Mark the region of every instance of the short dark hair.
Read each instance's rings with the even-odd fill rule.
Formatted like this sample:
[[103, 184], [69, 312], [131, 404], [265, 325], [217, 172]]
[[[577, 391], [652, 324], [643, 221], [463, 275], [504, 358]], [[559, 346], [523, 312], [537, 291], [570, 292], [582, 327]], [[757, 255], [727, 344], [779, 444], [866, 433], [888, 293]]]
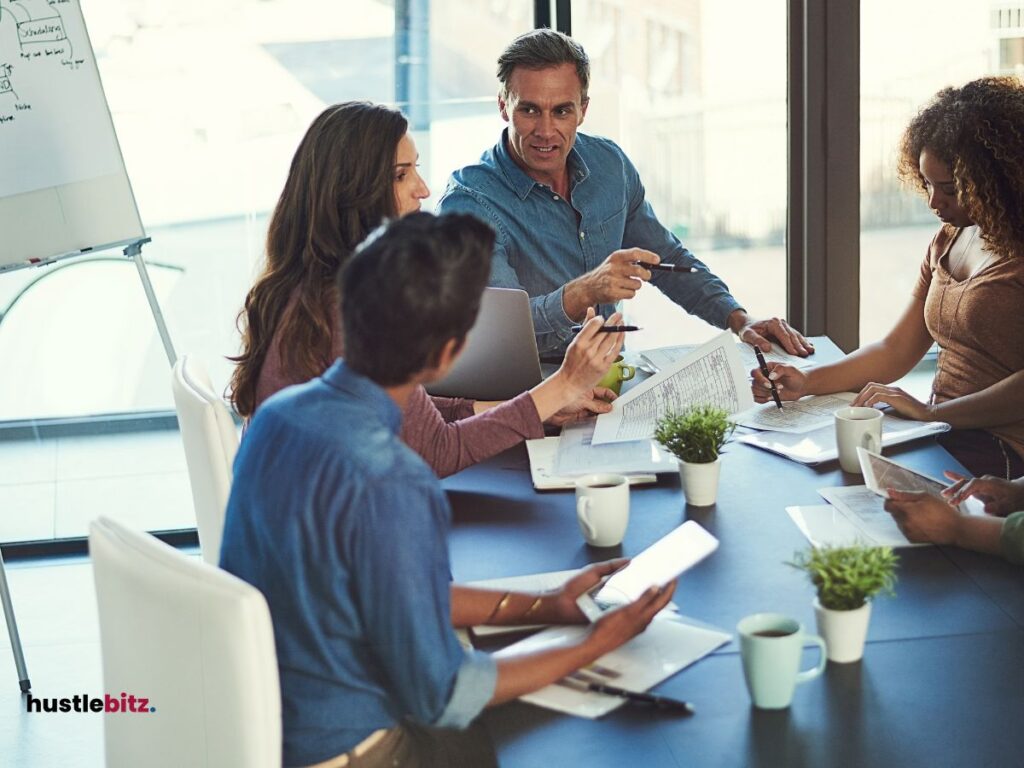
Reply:
[[445, 344], [453, 338], [463, 342], [478, 314], [482, 293], [488, 279], [495, 236], [490, 227], [470, 215], [415, 213], [382, 225], [361, 244], [338, 276], [346, 364], [383, 387], [406, 384], [415, 374], [436, 363]]
[[515, 38], [498, 58], [497, 77], [501, 84], [501, 91], [503, 98], [508, 96], [510, 79], [515, 68], [540, 69], [568, 63], [574, 65], [581, 85], [582, 100], [587, 101], [590, 69], [589, 58], [581, 45], [570, 37], [560, 32], [545, 28], [530, 31]]

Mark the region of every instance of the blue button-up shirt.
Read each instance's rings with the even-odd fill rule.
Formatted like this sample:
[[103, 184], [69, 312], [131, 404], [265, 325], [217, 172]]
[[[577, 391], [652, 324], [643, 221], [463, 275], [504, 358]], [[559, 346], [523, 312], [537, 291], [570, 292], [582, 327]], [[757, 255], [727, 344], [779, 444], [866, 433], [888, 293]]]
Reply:
[[221, 552], [221, 566], [257, 587], [267, 598], [273, 622], [281, 683], [285, 766], [314, 764], [348, 751], [377, 729], [391, 727], [407, 716], [429, 725], [465, 727], [494, 695], [497, 666], [488, 655], [463, 650], [451, 627], [450, 576], [447, 543], [451, 511], [438, 481], [425, 462], [399, 440], [400, 410], [382, 388], [338, 362], [319, 379], [280, 392], [260, 407], [237, 454]]
[[[598, 267], [615, 250], [635, 247], [653, 251], [665, 262], [698, 267], [695, 274], [653, 273], [651, 281], [684, 309], [718, 327], [725, 327], [729, 314], [740, 307], [724, 283], [686, 249], [656, 218], [635, 167], [612, 140], [579, 134], [567, 160], [570, 182], [570, 200], [563, 199], [546, 186], [532, 179], [514, 162], [507, 149], [507, 129], [497, 144], [482, 155], [479, 163], [454, 172], [437, 207], [438, 213], [457, 212], [471, 213], [491, 225], [497, 234], [490, 284], [497, 287], [524, 289], [531, 297], [534, 326], [541, 354], [563, 352], [572, 336], [570, 328], [575, 322], [566, 315], [562, 301], [563, 285]], [[600, 307], [607, 317], [613, 310], [612, 306]]]

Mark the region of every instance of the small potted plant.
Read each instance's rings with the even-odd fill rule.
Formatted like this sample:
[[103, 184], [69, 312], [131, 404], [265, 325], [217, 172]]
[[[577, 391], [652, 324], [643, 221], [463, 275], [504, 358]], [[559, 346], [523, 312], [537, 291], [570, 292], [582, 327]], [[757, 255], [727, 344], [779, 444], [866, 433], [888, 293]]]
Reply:
[[680, 413], [670, 413], [657, 421], [655, 439], [679, 460], [680, 479], [687, 503], [696, 506], [709, 506], [716, 502], [720, 470], [720, 452], [735, 428], [725, 410], [709, 405], [696, 405]]
[[896, 578], [895, 570], [898, 560], [891, 548], [857, 544], [843, 547], [835, 546], [812, 547], [796, 554], [789, 564], [807, 573], [818, 594], [814, 602], [818, 633], [826, 640], [828, 660], [840, 663], [854, 662], [862, 659], [871, 609], [871, 598], [877, 594], [893, 595]]

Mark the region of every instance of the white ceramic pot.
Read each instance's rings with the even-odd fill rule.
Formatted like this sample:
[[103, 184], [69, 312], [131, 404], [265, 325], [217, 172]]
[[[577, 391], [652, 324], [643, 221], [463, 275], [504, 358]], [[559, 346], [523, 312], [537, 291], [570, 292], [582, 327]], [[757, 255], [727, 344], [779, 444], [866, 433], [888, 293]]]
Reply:
[[717, 459], [713, 462], [707, 463], [691, 463], [679, 460], [679, 468], [681, 484], [688, 504], [695, 506], [710, 506], [716, 502], [721, 463], [721, 459]]
[[818, 632], [825, 640], [827, 647], [827, 656], [830, 661], [838, 663], [847, 663], [859, 661], [863, 655], [871, 610], [870, 600], [859, 608], [852, 610], [833, 610], [822, 607], [819, 601], [815, 598], [814, 607]]

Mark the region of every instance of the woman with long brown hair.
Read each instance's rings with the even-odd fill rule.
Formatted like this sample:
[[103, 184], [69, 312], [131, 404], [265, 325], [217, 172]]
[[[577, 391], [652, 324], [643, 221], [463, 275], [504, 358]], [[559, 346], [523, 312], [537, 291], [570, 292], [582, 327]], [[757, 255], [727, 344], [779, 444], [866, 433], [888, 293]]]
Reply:
[[[239, 320], [243, 347], [231, 383], [233, 405], [241, 416], [250, 419], [260, 404], [278, 390], [320, 376], [342, 352], [335, 276], [357, 246], [382, 221], [416, 211], [430, 192], [417, 170], [417, 152], [403, 116], [390, 108], [363, 102], [348, 102], [329, 107], [314, 120], [294, 155], [286, 183], [270, 220], [265, 267], [247, 296]], [[441, 477], [451, 474], [528, 438], [543, 437], [543, 422], [559, 424], [584, 414], [608, 411], [613, 392], [593, 388], [621, 350], [622, 335], [586, 332], [571, 345], [558, 372], [529, 391], [500, 404], [429, 396], [421, 387], [410, 400], [403, 417], [402, 439], [425, 459]], [[600, 317], [588, 321], [599, 326]]]
[[[948, 422], [953, 429], [938, 441], [974, 474], [1011, 478], [1024, 474], [1024, 257], [1024, 83], [1014, 77], [986, 77], [957, 88], [945, 88], [911, 121], [901, 141], [899, 166], [902, 178], [919, 189], [942, 223], [925, 256], [910, 303], [886, 338], [860, 349], [839, 362], [803, 372], [785, 365], [772, 366], [771, 375], [787, 400], [810, 394], [860, 390], [853, 405], [887, 405], [906, 418]], [[924, 404], [890, 383], [907, 374], [935, 342], [940, 348], [931, 399]], [[765, 402], [770, 395], [768, 380], [754, 371], [754, 397]]]

